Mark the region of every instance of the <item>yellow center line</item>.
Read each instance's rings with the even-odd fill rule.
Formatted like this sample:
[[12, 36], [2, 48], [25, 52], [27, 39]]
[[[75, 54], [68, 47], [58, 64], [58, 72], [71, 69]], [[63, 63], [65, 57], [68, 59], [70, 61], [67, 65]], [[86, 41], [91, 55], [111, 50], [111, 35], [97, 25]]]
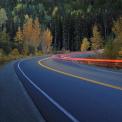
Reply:
[[43, 59], [42, 61], [38, 61], [38, 64], [47, 69], [58, 73], [62, 74], [66, 76], [68, 76], [82, 80], [95, 84], [107, 87], [119, 90], [122, 90], [122, 87], [113, 85], [111, 84], [109, 84], [98, 81], [86, 78], [79, 76], [75, 75], [65, 72], [58, 70], [48, 66], [41, 62], [44, 61]]

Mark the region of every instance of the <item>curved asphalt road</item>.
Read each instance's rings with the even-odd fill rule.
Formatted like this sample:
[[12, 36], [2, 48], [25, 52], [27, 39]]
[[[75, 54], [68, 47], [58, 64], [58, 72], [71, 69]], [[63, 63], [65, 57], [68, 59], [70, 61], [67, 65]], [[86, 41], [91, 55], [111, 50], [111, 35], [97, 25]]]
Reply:
[[[38, 58], [28, 59], [15, 63], [15, 69], [18, 76], [27, 90], [33, 101], [45, 119], [46, 121], [53, 122], [73, 122], [71, 121], [78, 122], [76, 121], [85, 122], [122, 122], [122, 72], [109, 70], [107, 69], [101, 68], [80, 64], [58, 60], [46, 59], [48, 57], [40, 57], [42, 58], [36, 57]], [[39, 60], [41, 60], [39, 66]]]

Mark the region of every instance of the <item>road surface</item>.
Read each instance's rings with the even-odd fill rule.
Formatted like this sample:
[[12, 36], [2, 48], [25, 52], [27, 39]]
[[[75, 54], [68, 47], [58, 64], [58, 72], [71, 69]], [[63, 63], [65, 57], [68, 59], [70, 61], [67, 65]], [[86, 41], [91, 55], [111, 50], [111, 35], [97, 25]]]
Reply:
[[15, 70], [19, 78], [28, 92], [38, 109], [45, 119], [46, 121], [51, 122], [122, 122], [122, 71], [116, 71], [108, 69], [90, 66], [73, 62], [69, 62], [60, 60], [55, 60], [45, 56], [43, 57], [39, 57], [27, 59], [19, 61], [15, 64]]
[[27, 93], [21, 82], [18, 78], [14, 70], [14, 68], [13, 66], [15, 62], [14, 61], [9, 63], [8, 63], [5, 65], [0, 67], [0, 122], [45, 122], [40, 113]]

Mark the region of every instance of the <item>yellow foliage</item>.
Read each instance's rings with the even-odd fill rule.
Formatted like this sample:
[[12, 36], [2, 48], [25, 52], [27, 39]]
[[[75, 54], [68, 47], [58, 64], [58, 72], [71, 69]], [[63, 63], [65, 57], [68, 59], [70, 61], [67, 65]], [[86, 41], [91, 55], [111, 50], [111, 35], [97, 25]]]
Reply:
[[52, 16], [55, 16], [56, 15], [58, 11], [58, 7], [56, 7], [58, 6], [54, 7], [54, 9], [52, 13]]
[[92, 49], [95, 50], [101, 49], [103, 46], [103, 42], [101, 34], [97, 26], [98, 25], [94, 25], [93, 30], [93, 37], [91, 39], [92, 45]]
[[36, 56], [42, 56], [43, 54], [43, 52], [41, 51], [37, 51], [36, 54]]
[[32, 36], [33, 32], [32, 29], [33, 31], [33, 22], [32, 18], [28, 18], [26, 23], [24, 24], [23, 29], [23, 33], [25, 44], [25, 45], [29, 46], [27, 45], [31, 45]]
[[118, 20], [113, 22], [113, 26], [112, 31], [114, 32], [115, 36], [114, 40], [108, 45], [107, 46], [105, 49], [105, 54], [108, 54], [106, 55], [115, 59], [116, 58], [120, 58], [118, 57], [122, 56], [122, 18], [121, 16]]
[[44, 31], [42, 35], [43, 35], [42, 42], [42, 47], [44, 52], [47, 53], [51, 51], [52, 37], [53, 39], [51, 31], [48, 29]]
[[13, 49], [10, 54], [10, 55], [15, 56], [19, 56], [20, 54], [18, 50], [19, 49], [14, 48], [16, 49]]
[[116, 21], [114, 21], [114, 24], [112, 30], [115, 34], [116, 36], [116, 38], [120, 39], [118, 40], [122, 42], [122, 17], [121, 17]]
[[90, 46], [90, 43], [87, 38], [84, 38], [81, 45], [81, 51], [87, 51]]
[[120, 56], [121, 56], [122, 52], [122, 17], [121, 17], [116, 21], [114, 21], [112, 31], [114, 32], [115, 36], [115, 38], [113, 42], [114, 48], [114, 52], [115, 52], [117, 57]]
[[24, 25], [23, 28], [23, 34], [26, 48], [29, 46], [31, 46], [35, 48], [36, 51], [37, 49], [38, 45], [39, 47], [40, 40], [40, 36], [41, 32], [40, 25], [38, 18], [35, 19], [33, 23], [33, 21], [31, 17], [30, 19], [28, 16], [27, 21]]
[[40, 33], [41, 35], [40, 24], [38, 18], [37, 18], [34, 20], [32, 33], [33, 33], [32, 36], [32, 43], [35, 48], [37, 48], [40, 42]]
[[115, 34], [116, 38], [115, 36], [114, 42], [117, 43], [118, 43], [119, 47], [118, 46], [119, 49], [119, 51], [122, 46], [122, 17], [120, 17], [116, 22], [115, 20], [112, 30]]
[[22, 32], [20, 27], [19, 27], [17, 32], [16, 33], [15, 41], [19, 43], [23, 43], [23, 32]]
[[119, 51], [119, 56], [122, 56], [122, 51]]

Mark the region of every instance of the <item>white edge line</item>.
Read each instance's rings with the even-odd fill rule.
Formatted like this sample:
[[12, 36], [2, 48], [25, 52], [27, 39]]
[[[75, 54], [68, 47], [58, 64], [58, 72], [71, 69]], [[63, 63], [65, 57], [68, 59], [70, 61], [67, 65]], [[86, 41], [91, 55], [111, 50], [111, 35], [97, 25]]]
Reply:
[[[25, 60], [21, 61], [20, 61], [17, 66], [18, 66], [18, 68], [26, 79], [40, 92], [53, 104], [61, 111], [69, 118], [74, 122], [79, 122], [79, 120], [78, 120], [74, 117], [66, 110], [54, 100], [49, 96], [48, 95], [47, 93], [46, 93], [35, 84], [34, 84], [32, 80], [28, 78], [28, 76], [24, 73], [20, 67], [20, 64]], [[39, 60], [42, 61], [46, 60], [49, 58], [44, 58], [46, 59]]]

